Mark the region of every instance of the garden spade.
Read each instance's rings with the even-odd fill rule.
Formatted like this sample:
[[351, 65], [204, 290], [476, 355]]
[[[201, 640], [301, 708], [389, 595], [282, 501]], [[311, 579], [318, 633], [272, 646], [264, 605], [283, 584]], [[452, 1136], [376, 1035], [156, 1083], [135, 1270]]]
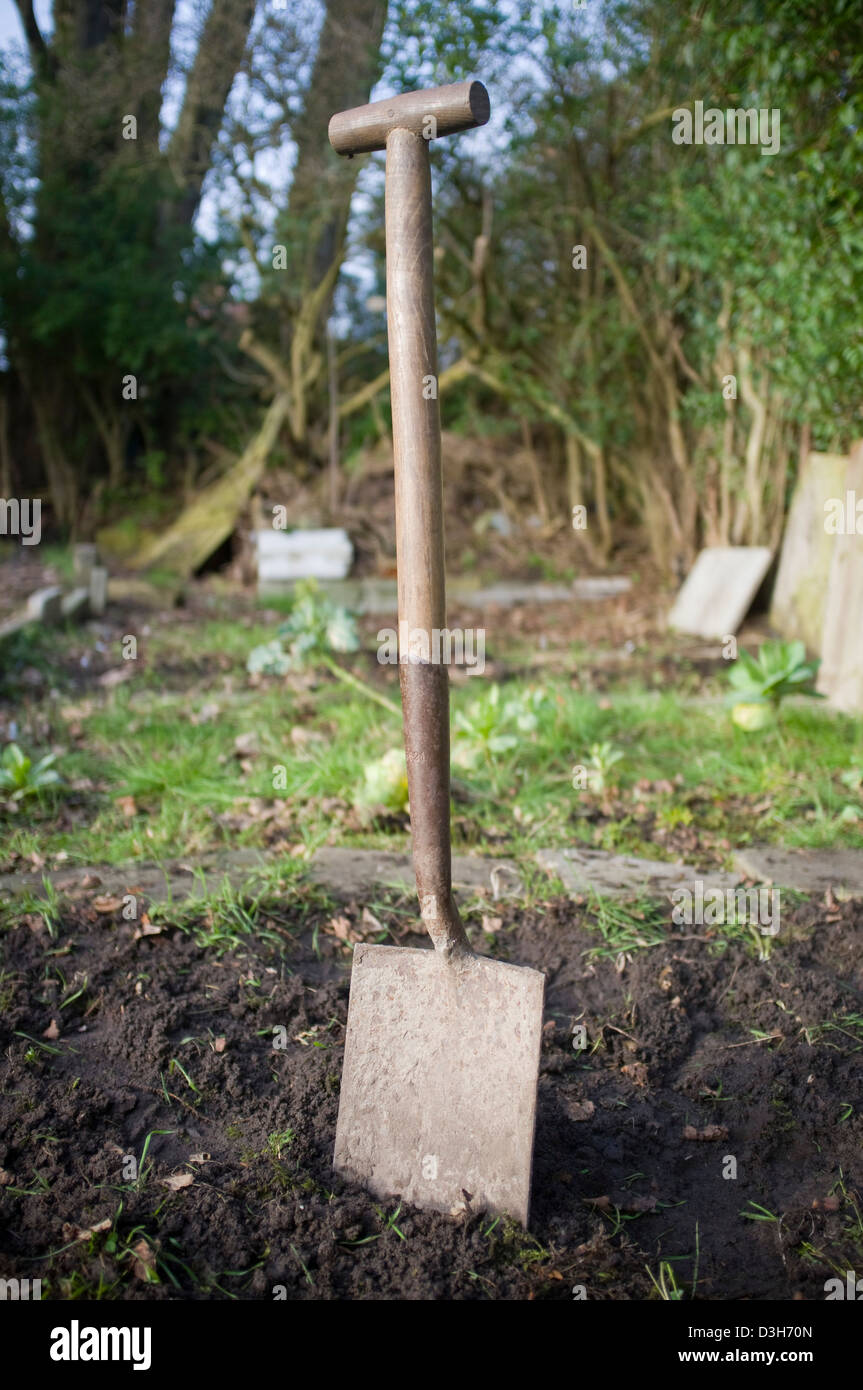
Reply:
[[344, 156], [386, 148], [386, 215], [387, 305], [394, 449], [399, 628], [399, 663], [415, 874], [422, 920], [434, 950], [358, 944], [354, 952], [334, 1164], [336, 1171], [362, 1183], [378, 1197], [396, 1196], [433, 1210], [506, 1212], [526, 1225], [528, 1216], [544, 982], [541, 972], [481, 957], [471, 949], [452, 896], [451, 873], [448, 673], [441, 658], [446, 642], [443, 509], [432, 262], [433, 256], [429, 139], [483, 125], [489, 118], [489, 98], [481, 82], [466, 82], [382, 100], [332, 116], [328, 133], [333, 148]]

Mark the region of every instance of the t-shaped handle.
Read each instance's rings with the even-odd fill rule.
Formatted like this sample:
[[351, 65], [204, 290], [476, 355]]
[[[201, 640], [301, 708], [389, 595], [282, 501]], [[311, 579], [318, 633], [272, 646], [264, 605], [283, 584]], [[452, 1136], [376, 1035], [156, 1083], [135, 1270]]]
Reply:
[[395, 129], [406, 129], [428, 140], [487, 124], [490, 114], [489, 94], [481, 82], [473, 80], [410, 93], [371, 103], [332, 115], [328, 129], [330, 144], [339, 155], [348, 155], [385, 149], [388, 135]]

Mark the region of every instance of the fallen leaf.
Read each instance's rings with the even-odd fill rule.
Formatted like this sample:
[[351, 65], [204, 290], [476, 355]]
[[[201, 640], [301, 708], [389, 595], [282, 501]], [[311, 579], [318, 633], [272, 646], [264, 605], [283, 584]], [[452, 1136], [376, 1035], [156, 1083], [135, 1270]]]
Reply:
[[203, 1164], [209, 1162], [211, 1158], [210, 1154], [206, 1152], [202, 1152], [200, 1153], [191, 1155], [188, 1161], [189, 1163]]
[[88, 1228], [80, 1228], [78, 1231], [78, 1240], [86, 1240], [99, 1233], [109, 1230], [112, 1224], [110, 1218], [105, 1218], [104, 1220]]
[[583, 1122], [589, 1120], [595, 1114], [595, 1104], [589, 1100], [582, 1102], [571, 1102], [568, 1107], [568, 1112], [571, 1118], [576, 1122]]
[[151, 1272], [155, 1266], [155, 1251], [143, 1237], [132, 1248], [133, 1252], [136, 1257], [133, 1263], [133, 1273], [135, 1277], [146, 1282], [151, 1282]]
[[51, 1040], [57, 1040], [60, 1036], [60, 1030], [55, 1019], [52, 1019], [48, 1027], [42, 1032], [42, 1037]]
[[723, 1126], [713, 1124], [707, 1126], [700, 1130], [690, 1124], [684, 1127], [683, 1136], [686, 1141], [713, 1141], [728, 1138], [728, 1129]]
[[359, 942], [362, 938], [354, 929], [352, 924], [347, 917], [341, 915], [331, 918], [329, 925], [337, 939], [345, 943]]
[[137, 808], [135, 800], [132, 795], [115, 798], [115, 803], [126, 818], [133, 818], [137, 813]]
[[821, 1210], [831, 1212], [839, 1211], [841, 1203], [839, 1198], [835, 1196], [829, 1196], [821, 1199], [815, 1198], [812, 1203], [812, 1208], [816, 1210]]
[[377, 935], [385, 930], [382, 924], [376, 916], [372, 913], [368, 907], [364, 907], [361, 918], [361, 927], [365, 935]]
[[162, 934], [164, 930], [162, 926], [152, 923], [147, 914], [143, 914], [140, 926], [136, 928], [133, 934], [133, 940]]
[[120, 909], [123, 905], [123, 899], [106, 895], [94, 898], [92, 904], [95, 911], [101, 914], [110, 914]]
[[621, 1068], [622, 1073], [628, 1077], [637, 1086], [642, 1087], [647, 1085], [648, 1077], [648, 1072], [646, 1064], [642, 1062], [633, 1062], [635, 1063], [624, 1064]]
[[190, 1173], [180, 1173], [172, 1175], [167, 1178], [161, 1180], [163, 1185], [167, 1186], [171, 1191], [177, 1191], [187, 1187], [194, 1182], [194, 1175]]

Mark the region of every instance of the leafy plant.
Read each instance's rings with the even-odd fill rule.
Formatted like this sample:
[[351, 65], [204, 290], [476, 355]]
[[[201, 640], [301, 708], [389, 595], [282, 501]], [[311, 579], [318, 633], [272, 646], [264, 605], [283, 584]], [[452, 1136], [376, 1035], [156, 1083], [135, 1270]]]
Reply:
[[408, 790], [406, 756], [402, 748], [391, 748], [381, 758], [364, 765], [364, 785], [357, 797], [357, 804], [364, 807], [381, 806], [396, 812], [404, 811], [408, 804]]
[[609, 742], [605, 742], [592, 744], [589, 751], [589, 759], [585, 768], [590, 789], [595, 792], [602, 793], [607, 789], [610, 769], [624, 758], [624, 753]]
[[25, 755], [17, 744], [11, 743], [6, 746], [0, 759], [0, 791], [7, 793], [10, 800], [19, 801], [41, 793], [49, 787], [58, 786], [61, 782], [60, 776], [53, 766], [56, 761], [56, 754], [46, 754], [34, 764], [31, 758]]
[[248, 673], [282, 676], [318, 665], [324, 666], [335, 677], [396, 715], [401, 713], [398, 706], [338, 664], [331, 653], [343, 654], [358, 651], [360, 644], [355, 618], [344, 606], [338, 605], [321, 592], [315, 579], [296, 584], [287, 618], [279, 627], [277, 637], [254, 648], [248, 656], [247, 667]]
[[470, 704], [467, 709], [456, 713], [454, 724], [455, 737], [453, 751], [453, 763], [469, 771], [482, 759], [489, 763], [493, 755], [511, 751], [519, 745], [521, 735], [534, 733], [538, 726], [537, 712], [545, 699], [544, 692], [538, 689], [528, 689], [506, 700], [502, 699], [500, 687], [495, 683], [486, 694]]
[[813, 687], [820, 661], [807, 661], [803, 641], [775, 641], [763, 642], [756, 658], [743, 650], [729, 672], [729, 680], [734, 690], [732, 716], [734, 723], [748, 732], [756, 732], [771, 726], [776, 720], [781, 702], [786, 696], [794, 694], [818, 698], [825, 698]]
[[345, 607], [336, 604], [320, 591], [317, 581], [310, 580], [297, 583], [287, 617], [280, 627], [276, 638], [253, 649], [246, 665], [250, 673], [259, 672], [278, 675], [301, 670], [333, 652], [346, 653], [359, 650], [359, 638], [355, 619]]

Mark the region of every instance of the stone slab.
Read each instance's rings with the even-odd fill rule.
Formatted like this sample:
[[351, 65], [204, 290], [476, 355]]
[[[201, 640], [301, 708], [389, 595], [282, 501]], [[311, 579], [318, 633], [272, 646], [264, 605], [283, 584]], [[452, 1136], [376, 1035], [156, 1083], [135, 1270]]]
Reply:
[[735, 633], [745, 617], [770, 567], [773, 553], [766, 547], [733, 547], [708, 547], [700, 552], [676, 599], [668, 618], [668, 625], [673, 630], [704, 638], [722, 638]]
[[818, 679], [818, 690], [826, 695], [831, 705], [847, 713], [856, 714], [863, 712], [863, 534], [858, 534], [856, 527], [856, 502], [863, 499], [863, 442], [856, 446], [848, 460], [844, 490], [837, 495], [844, 507], [844, 526], [840, 533], [828, 535], [832, 550], [823, 620], [821, 647], [822, 662]]
[[756, 882], [787, 888], [805, 894], [822, 895], [831, 887], [836, 898], [863, 897], [863, 850], [843, 849], [785, 849], [781, 847], [764, 846], [738, 850], [734, 856], [734, 863], [740, 873]]
[[776, 631], [788, 640], [803, 640], [810, 652], [820, 655], [829, 579], [835, 540], [825, 529], [825, 505], [831, 498], [844, 497], [848, 458], [843, 455], [809, 453], [804, 462], [791, 500], [771, 603], [770, 620]]
[[715, 888], [722, 890], [735, 887], [739, 881], [739, 875], [714, 870], [704, 871], [689, 865], [648, 860], [634, 856], [616, 855], [606, 851], [579, 848], [559, 850], [538, 850], [535, 856], [537, 863], [550, 874], [560, 878], [568, 892], [574, 895], [585, 895], [592, 891], [602, 896], [617, 897], [644, 895], [666, 896], [681, 888], [691, 889], [693, 882], [701, 881], [706, 889]]
[[256, 531], [252, 534], [256, 549], [259, 584], [270, 585], [310, 578], [339, 580], [347, 577], [353, 561], [353, 546], [346, 531], [339, 528], [328, 528], [312, 530], [281, 531], [270, 528]]
[[61, 606], [63, 618], [71, 620], [82, 619], [88, 614], [90, 603], [90, 596], [89, 589], [84, 587], [78, 587], [63, 595]]
[[48, 625], [55, 625], [62, 620], [62, 606], [63, 590], [58, 586], [48, 586], [35, 591], [29, 595], [27, 602], [27, 614], [30, 619]]

